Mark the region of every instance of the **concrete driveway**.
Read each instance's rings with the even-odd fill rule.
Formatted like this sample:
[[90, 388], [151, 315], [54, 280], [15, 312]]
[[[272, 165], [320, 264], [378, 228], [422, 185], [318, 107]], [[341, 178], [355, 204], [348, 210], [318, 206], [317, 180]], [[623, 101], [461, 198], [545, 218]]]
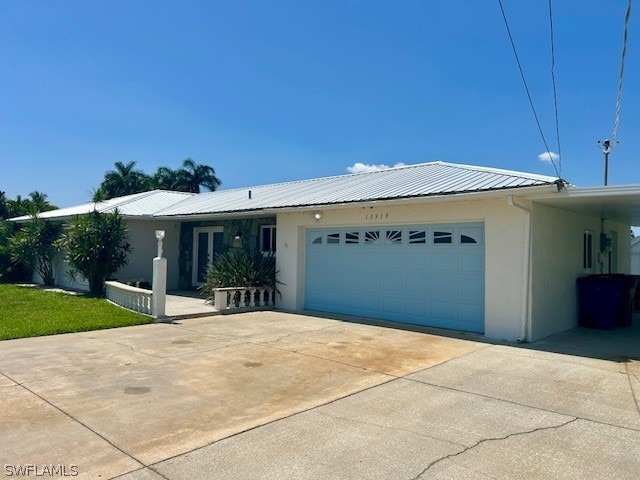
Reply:
[[[339, 479], [496, 478], [594, 478], [637, 479], [640, 471], [640, 361], [623, 357], [612, 360], [485, 343], [463, 338], [452, 338], [309, 316], [272, 312], [259, 312], [100, 331], [0, 342], [0, 464], [6, 477], [31, 469], [31, 476], [46, 469], [86, 478], [159, 479], [324, 478]], [[547, 351], [561, 348], [552, 341], [542, 345]]]

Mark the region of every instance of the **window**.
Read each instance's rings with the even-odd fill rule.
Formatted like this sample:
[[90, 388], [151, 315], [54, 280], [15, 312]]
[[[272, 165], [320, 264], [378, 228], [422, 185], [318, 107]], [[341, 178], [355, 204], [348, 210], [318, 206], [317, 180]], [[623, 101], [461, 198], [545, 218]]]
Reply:
[[386, 233], [386, 238], [387, 244], [394, 245], [398, 245], [402, 243], [402, 231], [398, 230], [387, 230]]
[[331, 233], [327, 235], [327, 244], [339, 244], [340, 242], [340, 233]]
[[359, 242], [359, 232], [347, 232], [345, 236], [345, 243], [348, 244], [358, 244]]
[[590, 270], [593, 268], [593, 231], [586, 230], [583, 235], [583, 269]]
[[434, 231], [433, 236], [433, 240], [434, 244], [451, 244], [452, 242], [453, 237], [452, 232], [444, 231]]
[[365, 234], [365, 244], [375, 244], [379, 242], [380, 236], [380, 232], [378, 231], [366, 231]]
[[468, 244], [478, 244], [482, 241], [483, 235], [482, 228], [478, 227], [459, 227], [459, 239], [461, 245]]
[[426, 242], [426, 232], [427, 231], [423, 230], [418, 231], [410, 230], [409, 233], [409, 244], [425, 244]]
[[261, 226], [261, 232], [260, 249], [262, 253], [276, 253], [276, 226]]

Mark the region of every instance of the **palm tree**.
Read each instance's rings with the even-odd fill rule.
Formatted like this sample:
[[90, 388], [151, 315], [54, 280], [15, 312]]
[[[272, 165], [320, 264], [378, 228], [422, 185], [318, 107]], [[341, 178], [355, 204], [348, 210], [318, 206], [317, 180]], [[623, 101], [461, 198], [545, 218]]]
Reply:
[[2, 220], [8, 218], [8, 213], [7, 200], [6, 195], [4, 191], [0, 191], [0, 220]]
[[36, 190], [29, 194], [30, 200], [30, 209], [32, 214], [38, 213], [50, 210], [57, 208], [50, 204], [47, 199], [48, 195], [40, 192]]
[[222, 182], [215, 175], [215, 170], [211, 167], [204, 164], [198, 165], [190, 158], [183, 160], [182, 168], [178, 170], [179, 182], [178, 180], [179, 191], [184, 191], [194, 193], [200, 193], [201, 185], [211, 191], [215, 191]]
[[180, 178], [179, 171], [166, 167], [159, 167], [153, 177], [152, 181], [154, 188], [166, 190], [181, 191], [178, 187]]
[[107, 198], [122, 196], [147, 191], [151, 188], [151, 182], [149, 176], [140, 170], [135, 170], [135, 161], [128, 162], [126, 165], [119, 161], [114, 163], [115, 170], [108, 171], [105, 175], [104, 179], [99, 188], [106, 194]]

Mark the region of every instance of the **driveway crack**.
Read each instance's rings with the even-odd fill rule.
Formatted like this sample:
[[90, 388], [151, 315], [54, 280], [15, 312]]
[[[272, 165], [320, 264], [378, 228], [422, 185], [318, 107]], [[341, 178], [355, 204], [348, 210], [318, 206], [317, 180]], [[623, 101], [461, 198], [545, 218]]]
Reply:
[[634, 388], [632, 381], [632, 378], [635, 378], [638, 382], [638, 378], [633, 374], [629, 371], [628, 365], [625, 365], [625, 369], [627, 374], [627, 378], [629, 383], [629, 386], [634, 403], [639, 417], [640, 417], [640, 407], [637, 396], [636, 396]]
[[442, 461], [454, 458], [470, 451], [487, 442], [502, 441], [515, 437], [527, 435], [543, 431], [560, 429], [578, 420], [578, 418], [576, 417], [557, 425], [544, 427], [540, 427], [530, 430], [521, 432], [517, 432], [500, 437], [489, 438], [483, 439], [470, 446], [467, 447], [460, 451], [440, 458], [432, 462], [417, 475], [410, 480], [417, 480], [421, 477], [433, 467]]

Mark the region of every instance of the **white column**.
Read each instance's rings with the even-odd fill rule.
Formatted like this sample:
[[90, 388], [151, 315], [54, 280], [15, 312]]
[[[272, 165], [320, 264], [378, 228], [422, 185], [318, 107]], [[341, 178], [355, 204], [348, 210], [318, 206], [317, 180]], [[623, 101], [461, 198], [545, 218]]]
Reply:
[[153, 271], [152, 294], [152, 315], [156, 318], [160, 318], [165, 317], [166, 293], [167, 269], [167, 262], [166, 258], [161, 258], [157, 257], [153, 259]]
[[166, 297], [167, 267], [167, 262], [166, 258], [162, 258], [162, 254], [163, 250], [162, 245], [165, 234], [165, 230], [155, 230], [155, 236], [158, 242], [158, 247], [157, 256], [153, 260], [152, 298], [152, 315], [156, 318], [160, 318], [165, 317]]

